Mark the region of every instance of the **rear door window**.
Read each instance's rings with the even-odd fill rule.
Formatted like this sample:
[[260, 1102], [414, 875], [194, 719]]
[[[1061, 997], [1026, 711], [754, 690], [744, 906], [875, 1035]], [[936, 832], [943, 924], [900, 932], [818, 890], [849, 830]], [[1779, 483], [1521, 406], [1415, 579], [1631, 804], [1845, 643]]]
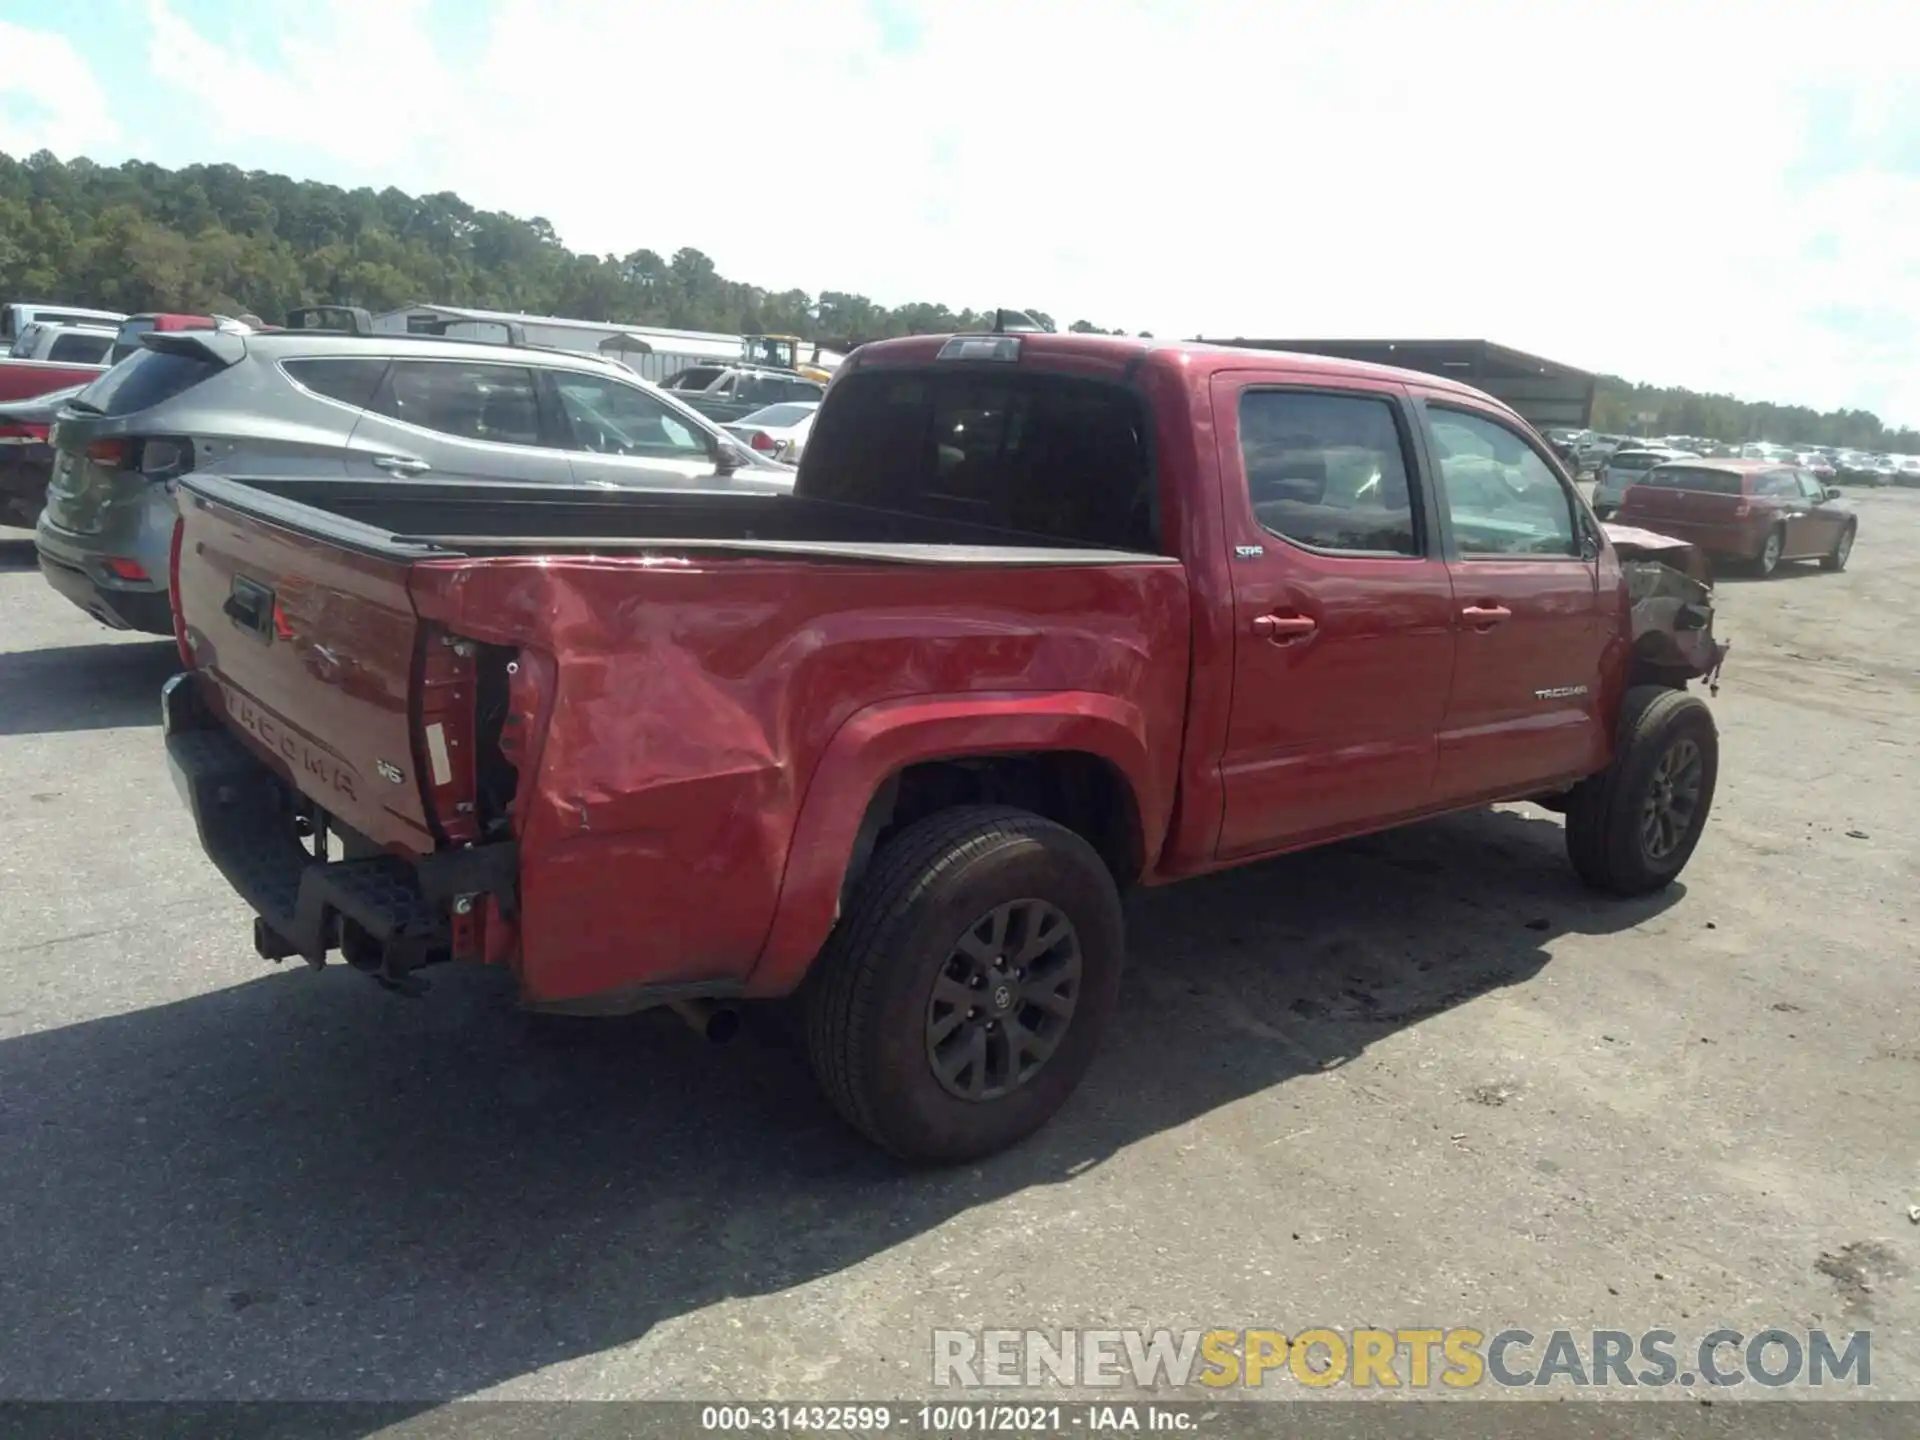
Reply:
[[340, 357], [286, 360], [281, 368], [302, 387], [324, 397], [361, 409], [370, 405], [389, 362], [383, 357]]
[[169, 400], [222, 371], [224, 365], [205, 353], [163, 351], [141, 348], [106, 373], [75, 397], [79, 406], [117, 417], [137, 413]]
[[537, 394], [532, 373], [524, 367], [484, 363], [400, 360], [393, 363], [372, 407], [383, 415], [420, 428], [471, 441], [533, 447], [542, 445]]
[[1240, 441], [1247, 487], [1256, 519], [1267, 532], [1307, 548], [1342, 553], [1415, 556], [1420, 549], [1404, 447], [1391, 402], [1381, 397], [1251, 389], [1242, 395], [1239, 410]]
[[104, 334], [68, 334], [57, 337], [50, 348], [47, 358], [51, 361], [79, 364], [96, 364], [103, 360], [112, 346], [113, 336]]
[[847, 377], [815, 418], [796, 490], [812, 498], [974, 524], [1068, 544], [1139, 551], [1157, 551], [1151, 451], [1143, 409], [1134, 393], [1118, 385], [1057, 375], [878, 369]]

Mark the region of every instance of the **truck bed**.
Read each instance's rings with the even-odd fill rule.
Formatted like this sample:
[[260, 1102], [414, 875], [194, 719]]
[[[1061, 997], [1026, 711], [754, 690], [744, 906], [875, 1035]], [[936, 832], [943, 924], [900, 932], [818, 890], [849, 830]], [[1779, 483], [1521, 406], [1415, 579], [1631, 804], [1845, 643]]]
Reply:
[[612, 491], [600, 487], [532, 486], [405, 480], [359, 482], [318, 479], [242, 479], [203, 474], [191, 482], [194, 490], [270, 521], [313, 531], [356, 551], [423, 559], [542, 553], [620, 553], [671, 546], [932, 564], [1111, 564], [1118, 556], [1159, 560], [1130, 551], [1094, 548], [968, 521], [905, 514], [762, 490]]
[[107, 372], [107, 365], [0, 356], [0, 402], [29, 399], [58, 390], [88, 383]]
[[[249, 828], [202, 827], [208, 852], [300, 954], [325, 949], [329, 913], [383, 936], [414, 932], [424, 892], [393, 878], [442, 866], [507, 866], [513, 912], [490, 929], [532, 999], [554, 1004], [638, 987], [747, 985], [781, 908], [825, 933], [838, 898], [819, 857], [850, 853], [854, 832], [800, 844], [803, 806], [854, 827], [891, 767], [932, 751], [1078, 751], [1130, 774], [1148, 835], [1163, 832], [1171, 807], [1186, 707], [1190, 623], [1186, 568], [1175, 558], [1059, 545], [1035, 536], [774, 494], [673, 494], [411, 482], [243, 481], [204, 474], [183, 479], [176, 602], [199, 705], [228, 735], [169, 739], [205, 796], [251, 793], [247, 764], [277, 776], [284, 803]], [[356, 859], [310, 865], [288, 841], [275, 879], [253, 875], [262, 832], [306, 805], [312, 824], [354, 841]], [[363, 908], [369, 885], [405, 901], [382, 920]], [[190, 752], [225, 744], [219, 764]]]

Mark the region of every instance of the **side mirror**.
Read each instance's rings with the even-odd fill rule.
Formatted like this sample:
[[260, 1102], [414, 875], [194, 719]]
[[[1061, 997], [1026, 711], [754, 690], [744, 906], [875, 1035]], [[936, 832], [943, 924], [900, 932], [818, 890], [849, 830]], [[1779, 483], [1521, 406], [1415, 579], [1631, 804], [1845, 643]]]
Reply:
[[1825, 498], [1829, 500], [1833, 500], [1841, 498], [1842, 492], [1838, 487], [1828, 486], [1825, 490]]
[[716, 474], [723, 477], [731, 476], [747, 463], [747, 457], [736, 447], [726, 441], [717, 441], [713, 459]]

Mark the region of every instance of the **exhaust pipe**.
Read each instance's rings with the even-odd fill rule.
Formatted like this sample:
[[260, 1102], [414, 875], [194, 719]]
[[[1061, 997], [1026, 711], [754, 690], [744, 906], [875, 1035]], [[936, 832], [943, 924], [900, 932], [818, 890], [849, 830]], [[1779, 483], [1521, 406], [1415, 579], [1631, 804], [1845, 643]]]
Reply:
[[740, 1028], [740, 1017], [737, 1008], [707, 1000], [692, 999], [668, 1002], [668, 1007], [692, 1029], [713, 1044], [726, 1044], [736, 1037]]

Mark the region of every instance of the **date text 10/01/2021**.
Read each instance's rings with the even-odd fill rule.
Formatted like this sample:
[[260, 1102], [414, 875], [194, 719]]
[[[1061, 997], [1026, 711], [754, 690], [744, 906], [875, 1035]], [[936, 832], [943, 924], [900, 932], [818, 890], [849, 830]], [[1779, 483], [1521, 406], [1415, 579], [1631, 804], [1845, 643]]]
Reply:
[[1032, 1435], [1081, 1431], [1093, 1433], [1116, 1432], [1194, 1433], [1201, 1418], [1192, 1408], [1121, 1403], [1072, 1406], [942, 1403], [899, 1408], [877, 1405], [721, 1405], [701, 1407], [700, 1426], [706, 1432], [830, 1432], [869, 1434], [898, 1430], [924, 1434], [985, 1433]]

